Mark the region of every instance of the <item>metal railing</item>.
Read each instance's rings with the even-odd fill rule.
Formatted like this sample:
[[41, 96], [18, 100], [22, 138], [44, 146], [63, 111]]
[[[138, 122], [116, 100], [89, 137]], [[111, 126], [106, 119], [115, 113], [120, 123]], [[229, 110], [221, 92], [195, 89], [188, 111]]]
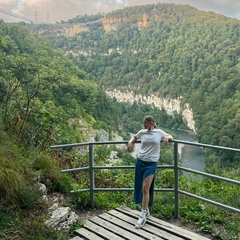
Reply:
[[[240, 186], [240, 181], [238, 181], [215, 175], [209, 174], [205, 172], [195, 170], [179, 166], [179, 155], [178, 148], [179, 144], [190, 145], [196, 146], [204, 148], [210, 148], [218, 150], [228, 151], [232, 151], [240, 153], [240, 149], [230, 148], [220, 146], [204, 144], [179, 140], [173, 140], [172, 142], [174, 145], [174, 165], [158, 165], [157, 168], [166, 169], [174, 169], [174, 188], [166, 188], [154, 189], [154, 191], [170, 192], [174, 192], [174, 203], [175, 205], [174, 214], [176, 218], [179, 218], [179, 195], [182, 194], [217, 206], [240, 214], [240, 209], [236, 208], [199, 196], [183, 190], [179, 189], [179, 174], [180, 170], [204, 176], [231, 183]], [[71, 191], [72, 193], [81, 192], [90, 192], [90, 204], [93, 209], [95, 205], [94, 200], [94, 193], [104, 191], [134, 191], [134, 188], [96, 188], [94, 181], [94, 170], [101, 169], [134, 169], [136, 166], [125, 165], [127, 166], [96, 166], [94, 163], [94, 145], [119, 145], [123, 144], [127, 145], [128, 141], [107, 141], [105, 142], [90, 142], [70, 144], [57, 145], [51, 146], [52, 149], [57, 148], [63, 148], [84, 146], [88, 146], [89, 150], [89, 166], [80, 168], [66, 169], [62, 170], [62, 173], [66, 173], [78, 171], [89, 171], [90, 179], [90, 187], [86, 189], [82, 189], [75, 191]], [[138, 140], [135, 144], [140, 143]]]

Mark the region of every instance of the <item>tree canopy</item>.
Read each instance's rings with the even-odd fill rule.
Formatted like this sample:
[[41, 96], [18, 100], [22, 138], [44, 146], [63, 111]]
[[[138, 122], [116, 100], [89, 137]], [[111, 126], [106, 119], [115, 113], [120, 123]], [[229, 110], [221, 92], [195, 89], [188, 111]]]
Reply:
[[114, 11], [105, 15], [102, 22], [98, 21], [86, 30], [77, 34], [73, 37], [45, 35], [47, 39], [54, 38], [54, 46], [63, 49], [80, 68], [86, 71], [87, 76], [99, 85], [112, 89], [116, 88], [125, 89], [129, 87], [134, 88], [136, 93], [147, 95], [153, 93], [160, 97], [173, 98], [182, 97], [182, 103], [189, 103], [193, 111], [197, 132], [202, 143], [221, 145], [229, 147], [240, 148], [240, 144], [237, 140], [240, 136], [239, 128], [237, 123], [239, 119], [239, 94], [240, 86], [239, 82], [240, 66], [240, 24], [239, 20], [211, 12], [201, 11], [187, 5], [181, 5], [160, 3], [155, 5], [136, 6]]

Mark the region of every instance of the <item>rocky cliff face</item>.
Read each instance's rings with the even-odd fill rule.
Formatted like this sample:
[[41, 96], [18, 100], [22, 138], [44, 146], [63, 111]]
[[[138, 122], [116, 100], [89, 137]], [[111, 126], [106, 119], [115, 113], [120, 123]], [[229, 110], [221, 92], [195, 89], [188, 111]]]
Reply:
[[193, 114], [192, 109], [191, 109], [189, 104], [185, 104], [182, 109], [181, 106], [181, 100], [180, 98], [176, 99], [169, 99], [161, 98], [157, 96], [152, 94], [148, 96], [144, 96], [140, 94], [135, 94], [131, 91], [125, 91], [123, 92], [119, 90], [115, 89], [116, 90], [107, 90], [105, 91], [107, 95], [111, 98], [115, 98], [117, 101], [122, 102], [133, 104], [134, 102], [146, 104], [153, 106], [161, 110], [165, 110], [168, 114], [173, 116], [174, 114], [175, 113], [182, 114], [183, 119], [189, 128], [195, 132], [196, 132], [195, 123], [194, 119], [193, 118]]
[[118, 25], [121, 23], [126, 21], [128, 19], [124, 18], [116, 18], [108, 17], [110, 18], [105, 18], [101, 19], [101, 21], [103, 25], [105, 31], [107, 32], [111, 30], [116, 30]]
[[[101, 21], [106, 32], [110, 31], [111, 30], [116, 30], [118, 25], [121, 23], [126, 22], [128, 19], [125, 17], [121, 18], [109, 17], [104, 17]], [[141, 20], [137, 22], [139, 29], [141, 29], [141, 27], [146, 27], [147, 25], [147, 14], [145, 13], [143, 14], [142, 14], [140, 18]]]
[[62, 32], [63, 35], [67, 37], [72, 37], [79, 33], [84, 31], [88, 31], [88, 28], [85, 26], [78, 25], [74, 25], [67, 28], [64, 28]]

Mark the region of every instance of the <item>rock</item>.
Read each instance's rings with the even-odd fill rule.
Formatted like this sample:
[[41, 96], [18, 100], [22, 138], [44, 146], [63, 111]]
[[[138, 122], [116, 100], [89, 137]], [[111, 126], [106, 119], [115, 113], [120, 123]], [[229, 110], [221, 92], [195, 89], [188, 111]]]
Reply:
[[75, 223], [79, 218], [76, 213], [72, 211], [69, 207], [65, 207], [59, 206], [60, 204], [64, 202], [64, 197], [60, 194], [52, 194], [52, 196], [47, 195], [47, 189], [45, 185], [41, 183], [37, 183], [37, 186], [42, 194], [40, 198], [40, 202], [45, 203], [49, 205], [52, 205], [48, 208], [48, 212], [49, 218], [45, 223], [46, 224], [50, 227], [52, 227], [58, 230], [63, 231], [68, 230], [71, 226], [71, 225]]
[[37, 185], [37, 186], [39, 190], [42, 194], [42, 195], [46, 195], [47, 194], [47, 190], [46, 186], [42, 183], [38, 182]]
[[48, 199], [47, 195], [42, 195], [39, 200], [39, 203], [46, 203], [47, 204], [48, 203]]
[[52, 212], [51, 213], [50, 219], [46, 221], [46, 224], [51, 227], [56, 227], [61, 223], [65, 221], [67, 221], [68, 218], [70, 214], [70, 210], [71, 211], [69, 207], [60, 207], [56, 209]]
[[58, 225], [57, 230], [65, 231], [69, 229], [69, 227], [77, 221], [79, 217], [77, 216], [75, 212], [71, 211], [69, 216], [67, 220], [68, 221], [65, 221], [59, 224], [59, 227]]
[[59, 204], [55, 203], [50, 207], [48, 209], [49, 214], [52, 214], [58, 207], [58, 205]]
[[73, 223], [75, 223], [79, 218], [75, 212], [71, 211], [72, 210], [68, 207], [59, 207], [57, 203], [56, 203], [47, 209], [50, 217], [51, 218], [44, 223], [51, 227], [55, 228], [60, 231], [64, 231], [69, 229]]
[[78, 216], [68, 207], [59, 207], [54, 204], [53, 206], [48, 209], [50, 214], [50, 219], [45, 222], [48, 226], [56, 228], [58, 230], [68, 230], [72, 224], [76, 222], [78, 220]]

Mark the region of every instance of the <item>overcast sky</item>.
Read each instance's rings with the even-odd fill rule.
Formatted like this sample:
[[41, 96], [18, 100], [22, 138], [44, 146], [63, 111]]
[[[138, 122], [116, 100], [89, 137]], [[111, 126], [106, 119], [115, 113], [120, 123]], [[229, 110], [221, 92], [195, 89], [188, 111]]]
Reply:
[[150, 4], [162, 2], [164, 3], [187, 4], [202, 10], [211, 11], [222, 14], [228, 17], [238, 18], [240, 21], [240, 0], [0, 0], [0, 19], [2, 19], [6, 22], [17, 22], [25, 19], [34, 22], [47, 22], [52, 23], [63, 20], [67, 20], [78, 15], [102, 13], [107, 13], [117, 9], [123, 9], [121, 8], [137, 5]]

